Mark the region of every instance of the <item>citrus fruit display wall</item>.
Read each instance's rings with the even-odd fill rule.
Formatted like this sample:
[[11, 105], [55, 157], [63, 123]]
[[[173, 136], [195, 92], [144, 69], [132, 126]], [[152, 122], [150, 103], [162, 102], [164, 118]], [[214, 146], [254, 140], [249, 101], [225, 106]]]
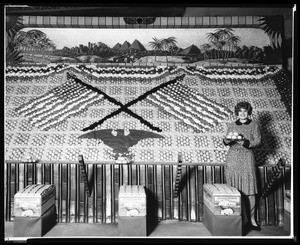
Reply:
[[144, 138], [130, 148], [132, 161], [139, 162], [171, 163], [176, 162], [180, 152], [184, 162], [197, 163], [224, 163], [228, 149], [221, 141], [226, 135], [227, 123], [235, 120], [234, 107], [238, 101], [249, 101], [253, 107], [252, 118], [259, 123], [262, 135], [262, 144], [254, 151], [258, 164], [276, 164], [280, 158], [290, 165], [291, 159], [291, 116], [288, 108], [291, 100], [291, 91], [281, 89], [290, 84], [283, 69], [275, 66], [220, 68], [188, 67], [103, 67], [91, 65], [59, 65], [10, 67], [6, 67], [5, 92], [5, 160], [23, 161], [28, 158], [36, 160], [65, 161], [78, 161], [78, 155], [83, 154], [85, 161], [115, 161], [111, 148], [98, 139], [78, 138], [83, 134], [92, 130], [106, 129], [143, 130], [160, 134], [164, 138]]

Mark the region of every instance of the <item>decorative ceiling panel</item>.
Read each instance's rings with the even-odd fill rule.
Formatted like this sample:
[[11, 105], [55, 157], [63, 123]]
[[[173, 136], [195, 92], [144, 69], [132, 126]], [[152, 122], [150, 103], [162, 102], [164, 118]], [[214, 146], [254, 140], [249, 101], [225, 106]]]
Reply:
[[[259, 16], [234, 16], [230, 17], [226, 16], [220, 16], [216, 17], [212, 16], [196, 17], [156, 17], [154, 22], [146, 23], [130, 22], [129, 20], [126, 24], [126, 17], [101, 17], [79, 16], [31, 16], [27, 15], [23, 17], [23, 22], [24, 27], [54, 27], [67, 28], [71, 27], [78, 28], [207, 28], [240, 27], [257, 28], [259, 24]], [[139, 17], [131, 17], [137, 19]]]

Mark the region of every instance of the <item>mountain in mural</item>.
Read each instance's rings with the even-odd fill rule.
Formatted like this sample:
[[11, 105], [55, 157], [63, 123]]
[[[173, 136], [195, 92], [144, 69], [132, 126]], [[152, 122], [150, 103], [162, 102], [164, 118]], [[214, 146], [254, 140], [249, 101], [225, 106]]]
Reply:
[[113, 48], [113, 50], [119, 50], [120, 49], [122, 45], [119, 43], [117, 43]]
[[180, 52], [177, 54], [182, 55], [197, 55], [201, 54], [201, 53], [200, 49], [196, 46], [194, 45], [192, 45], [184, 49]]
[[119, 49], [119, 51], [124, 51], [128, 50], [131, 45], [128, 41], [125, 41]]
[[130, 45], [129, 49], [134, 49], [142, 52], [143, 51], [147, 51], [145, 47], [139, 42], [141, 41], [139, 41], [136, 39], [135, 39], [131, 46]]
[[178, 48], [172, 53], [175, 55], [179, 54], [182, 50], [183, 52], [183, 49], [182, 48]]

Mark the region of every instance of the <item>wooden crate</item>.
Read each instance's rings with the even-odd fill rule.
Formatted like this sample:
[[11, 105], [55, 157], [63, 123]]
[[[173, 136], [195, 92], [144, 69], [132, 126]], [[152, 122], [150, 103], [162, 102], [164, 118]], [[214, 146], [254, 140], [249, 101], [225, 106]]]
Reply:
[[35, 184], [33, 185], [29, 185], [22, 190], [21, 190], [14, 195], [14, 216], [17, 217], [23, 216], [38, 217], [42, 215], [51, 207], [55, 204], [55, 185]]
[[204, 203], [211, 212], [216, 215], [240, 215], [241, 213], [241, 195], [239, 191], [235, 188], [225, 184], [204, 184], [203, 188], [203, 197]]
[[119, 211], [118, 215], [121, 216], [125, 217], [136, 216], [146, 216], [146, 197], [145, 190], [144, 186], [136, 185], [121, 185], [119, 191]]

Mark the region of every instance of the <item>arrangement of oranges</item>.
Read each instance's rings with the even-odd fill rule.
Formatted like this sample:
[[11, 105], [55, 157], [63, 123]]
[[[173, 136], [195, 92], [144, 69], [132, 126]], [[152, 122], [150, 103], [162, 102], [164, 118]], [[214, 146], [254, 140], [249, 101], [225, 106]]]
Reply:
[[226, 139], [237, 140], [242, 140], [243, 139], [243, 135], [242, 135], [237, 132], [230, 132], [226, 135]]

